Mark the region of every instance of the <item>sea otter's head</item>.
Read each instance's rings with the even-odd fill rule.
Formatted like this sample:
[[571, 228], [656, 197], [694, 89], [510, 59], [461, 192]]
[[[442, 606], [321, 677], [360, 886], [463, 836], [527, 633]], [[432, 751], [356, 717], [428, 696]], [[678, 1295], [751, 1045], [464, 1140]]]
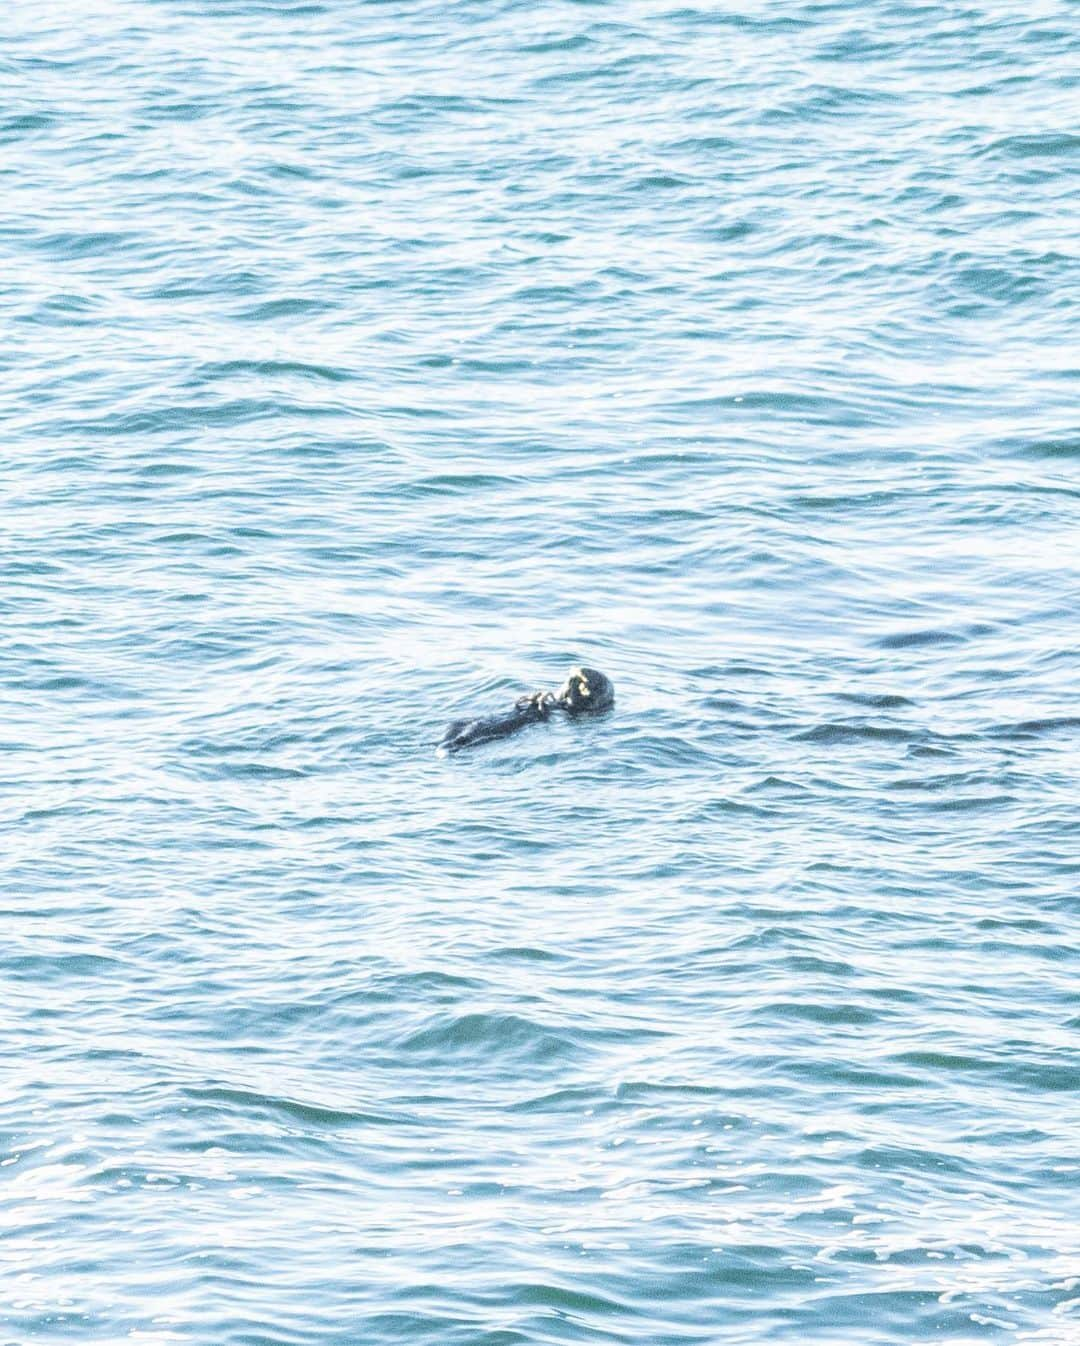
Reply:
[[556, 694], [557, 703], [570, 714], [602, 711], [612, 707], [614, 700], [614, 690], [612, 682], [603, 674], [591, 668], [580, 667], [573, 670], [567, 680]]

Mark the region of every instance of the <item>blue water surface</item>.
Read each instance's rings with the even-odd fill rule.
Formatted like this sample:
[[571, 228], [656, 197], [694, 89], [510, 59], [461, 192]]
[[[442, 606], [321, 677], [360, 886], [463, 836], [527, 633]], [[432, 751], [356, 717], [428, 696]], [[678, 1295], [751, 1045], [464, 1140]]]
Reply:
[[[1080, 22], [1072, 0], [807, 0], [731, 7], [673, 0], [77, 0], [6, 5], [0, 15], [0, 487], [0, 809], [0, 1342], [223, 1346], [877, 1346], [1080, 1343], [1080, 659], [1080, 435], [1078, 431]], [[433, 751], [445, 722], [556, 683], [582, 660], [614, 678], [618, 701], [608, 719], [552, 722], [448, 760]]]

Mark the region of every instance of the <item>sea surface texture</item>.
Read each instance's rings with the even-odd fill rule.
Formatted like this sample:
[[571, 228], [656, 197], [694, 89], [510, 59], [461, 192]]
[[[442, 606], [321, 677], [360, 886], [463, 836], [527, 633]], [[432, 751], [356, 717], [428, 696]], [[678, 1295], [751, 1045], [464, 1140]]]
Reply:
[[[17, 0], [0, 11], [0, 534], [0, 1346], [742, 1346], [1080, 1343], [1080, 271], [1080, 12], [1073, 1], [699, 3], [431, 0]], [[606, 671], [618, 689], [613, 714], [572, 723], [563, 716], [455, 757], [434, 750], [449, 719], [499, 710], [582, 662]]]

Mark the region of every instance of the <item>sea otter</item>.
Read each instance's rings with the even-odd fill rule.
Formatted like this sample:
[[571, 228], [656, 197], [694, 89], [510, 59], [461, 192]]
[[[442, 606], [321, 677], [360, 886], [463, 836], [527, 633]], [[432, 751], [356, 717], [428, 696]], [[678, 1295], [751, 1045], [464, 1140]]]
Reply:
[[609, 709], [614, 703], [614, 688], [609, 678], [594, 669], [579, 667], [572, 671], [564, 684], [555, 693], [539, 691], [518, 699], [511, 710], [503, 714], [482, 718], [457, 720], [449, 725], [438, 747], [440, 754], [452, 753], [469, 746], [510, 735], [529, 724], [548, 719], [552, 711], [558, 709], [573, 717], [585, 713], [595, 713]]

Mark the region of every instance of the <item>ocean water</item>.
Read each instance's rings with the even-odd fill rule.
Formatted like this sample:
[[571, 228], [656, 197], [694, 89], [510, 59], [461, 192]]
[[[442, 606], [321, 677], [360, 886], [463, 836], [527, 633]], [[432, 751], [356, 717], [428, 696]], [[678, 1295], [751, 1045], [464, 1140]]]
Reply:
[[[1080, 856], [1078, 266], [1080, 19], [1067, 0], [760, 4], [211, 0], [79, 0], [6, 6], [0, 16], [0, 424], [0, 742], [0, 1342], [226, 1346], [814, 1346], [1080, 1342]], [[610, 717], [548, 724], [444, 761], [433, 749], [446, 721], [557, 683], [575, 661], [604, 669], [618, 688]]]

